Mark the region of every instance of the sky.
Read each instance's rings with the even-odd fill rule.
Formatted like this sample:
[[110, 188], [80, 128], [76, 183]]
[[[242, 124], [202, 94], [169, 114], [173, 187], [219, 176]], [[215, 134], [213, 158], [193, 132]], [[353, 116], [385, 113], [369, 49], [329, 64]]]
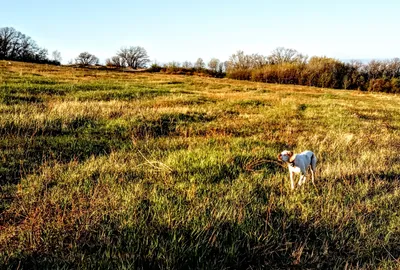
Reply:
[[16, 1], [0, 0], [2, 2], [0, 12], [0, 27], [11, 27], [31, 37], [39, 46], [48, 49], [50, 55], [55, 49], [60, 52], [64, 63], [77, 57], [79, 53], [86, 51], [95, 55], [104, 63], [105, 59], [113, 56], [121, 47], [140, 46], [145, 48], [152, 62], [160, 63], [189, 61], [194, 62], [200, 57], [206, 61], [214, 57], [224, 61], [237, 51], [241, 50], [248, 54], [256, 53], [268, 56], [276, 47], [291, 48], [310, 56], [325, 56], [340, 59], [378, 59], [400, 57], [400, 15], [400, 1], [396, 0], [363, 1], [357, 0], [279, 0], [248, 0], [244, 1], [212, 0], [193, 1], [189, 0], [154, 0], [150, 1], [128, 0], [20, 0]]

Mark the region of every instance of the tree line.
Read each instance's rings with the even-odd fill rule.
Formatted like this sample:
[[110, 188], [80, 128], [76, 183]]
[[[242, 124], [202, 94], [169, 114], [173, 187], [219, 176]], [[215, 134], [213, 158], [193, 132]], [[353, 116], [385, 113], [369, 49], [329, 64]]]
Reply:
[[157, 63], [153, 63], [147, 70], [150, 72], [161, 72], [170, 74], [193, 75], [202, 75], [214, 77], [218, 78], [222, 78], [226, 76], [225, 69], [226, 71], [226, 63], [221, 61], [216, 58], [212, 58], [207, 64], [202, 58], [198, 58], [195, 62], [185, 61], [181, 63], [174, 61], [161, 65]]
[[[180, 63], [175, 61], [161, 65], [157, 63], [150, 64], [150, 59], [145, 48], [138, 46], [123, 47], [113, 56], [106, 59], [105, 63], [108, 68], [122, 68], [145, 69], [150, 72], [161, 72], [177, 74], [195, 74], [202, 73], [209, 76], [220, 77], [269, 83], [291, 84], [340, 89], [354, 89], [366, 91], [400, 93], [400, 58], [385, 60], [373, 60], [367, 63], [355, 60], [344, 62], [334, 58], [304, 55], [295, 50], [281, 47], [277, 48], [267, 56], [256, 54], [246, 54], [242, 51], [238, 51], [230, 56], [228, 61], [221, 61], [214, 57], [206, 64], [200, 57], [194, 63], [187, 61]], [[60, 52], [54, 51], [50, 60], [46, 49], [40, 47], [29, 37], [10, 27], [0, 28], [0, 60], [11, 60], [40, 63], [60, 64], [62, 58]], [[75, 59], [75, 64], [82, 66], [99, 65], [99, 58], [88, 52], [82, 52]], [[71, 59], [70, 64], [74, 64]]]
[[248, 55], [241, 50], [232, 55], [227, 63], [226, 73], [229, 78], [244, 80], [249, 80], [268, 83], [293, 84], [328, 88], [343, 89], [354, 89], [368, 91], [396, 93], [400, 93], [400, 58], [395, 58], [388, 60], [373, 60], [367, 63], [355, 60], [345, 62], [332, 58], [314, 56], [310, 58], [297, 52], [296, 50], [281, 47], [276, 49], [268, 56], [264, 56], [256, 54]]

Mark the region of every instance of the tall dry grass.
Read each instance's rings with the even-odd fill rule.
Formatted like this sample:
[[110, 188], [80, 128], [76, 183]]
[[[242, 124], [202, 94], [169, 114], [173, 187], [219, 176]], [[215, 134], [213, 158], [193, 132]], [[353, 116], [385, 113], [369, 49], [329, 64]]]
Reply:
[[[139, 73], [129, 73], [28, 64], [0, 62], [0, 190], [0, 264], [5, 268], [159, 268], [167, 269], [208, 268], [375, 268], [388, 269], [398, 267], [400, 236], [398, 210], [400, 203], [399, 181], [400, 117], [399, 97], [391, 95], [245, 82], [231, 80]], [[276, 155], [284, 149], [296, 151], [313, 150], [318, 157], [317, 190], [308, 184], [295, 192], [290, 192], [287, 170], [276, 163]]]

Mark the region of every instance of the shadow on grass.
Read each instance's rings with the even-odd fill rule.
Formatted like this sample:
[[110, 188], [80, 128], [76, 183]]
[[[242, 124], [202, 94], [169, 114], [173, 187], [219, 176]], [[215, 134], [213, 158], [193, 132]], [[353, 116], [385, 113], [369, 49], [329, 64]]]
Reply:
[[159, 119], [148, 121], [143, 120], [136, 123], [131, 123], [126, 126], [118, 127], [110, 127], [106, 126], [102, 123], [87, 117], [77, 117], [64, 126], [60, 118], [49, 121], [44, 124], [38, 123], [31, 123], [24, 125], [17, 124], [13, 122], [7, 123], [0, 129], [0, 134], [3, 135], [0, 145], [0, 187], [5, 184], [17, 184], [22, 177], [32, 172], [39, 167], [42, 163], [51, 161], [68, 162], [75, 159], [81, 162], [91, 156], [96, 156], [110, 153], [112, 149], [118, 149], [122, 147], [127, 147], [131, 145], [131, 136], [138, 138], [154, 138], [173, 135], [177, 133], [177, 126], [192, 123], [212, 121], [214, 118], [204, 113], [191, 113], [185, 114], [180, 113], [176, 114], [162, 114]]
[[138, 121], [132, 128], [131, 133], [137, 138], [143, 139], [144, 138], [153, 138], [172, 135], [178, 135], [177, 130], [179, 126], [183, 126], [187, 125], [191, 123], [204, 123], [209, 122], [215, 119], [215, 116], [210, 116], [205, 113], [191, 112], [189, 113], [175, 113], [163, 114], [157, 119], [153, 120], [149, 120], [143, 119]]
[[370, 267], [376, 266], [380, 261], [400, 256], [400, 251], [395, 243], [364, 247], [364, 239], [358, 231], [356, 224], [352, 223], [338, 227], [329, 227], [302, 221], [291, 213], [278, 209], [269, 213], [263, 213], [255, 211], [240, 223], [229, 221], [212, 221], [212, 225], [204, 227], [196, 224], [171, 228], [157, 223], [150, 201], [143, 200], [139, 206], [140, 223], [129, 228], [124, 228], [108, 219], [103, 219], [103, 223], [79, 233], [77, 238], [66, 238], [64, 244], [46, 243], [48, 247], [41, 252], [31, 253], [20, 253], [18, 258], [12, 258], [7, 261], [5, 266], [12, 268], [19, 267], [32, 269], [53, 268], [121, 268], [126, 267], [136, 269], [252, 269], [267, 268], [282, 269], [293, 268], [322, 269], [343, 268], [347, 266]]
[[32, 104], [42, 103], [43, 101], [43, 99], [34, 95], [28, 95], [30, 94], [24, 95], [18, 95], [6, 94], [1, 96], [0, 97], [0, 103], [2, 103], [6, 105], [25, 104], [29, 104], [34, 103]]
[[21, 178], [30, 173], [34, 172], [42, 163], [50, 161], [67, 162], [74, 160], [83, 161], [91, 156], [95, 156], [109, 154], [112, 148], [116, 147], [115, 142], [111, 142], [106, 139], [89, 137], [82, 137], [78, 138], [71, 135], [51, 137], [37, 137], [33, 140], [22, 138], [15, 138], [8, 141], [3, 141], [3, 145], [1, 145], [0, 176], [0, 186], [6, 184], [17, 184]]

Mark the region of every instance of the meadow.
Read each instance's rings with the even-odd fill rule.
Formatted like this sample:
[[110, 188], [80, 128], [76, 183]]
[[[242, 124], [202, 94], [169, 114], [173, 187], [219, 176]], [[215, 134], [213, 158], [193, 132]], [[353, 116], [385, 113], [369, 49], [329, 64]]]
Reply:
[[[228, 79], [42, 65], [0, 61], [0, 269], [68, 269], [72, 268], [133, 269], [257, 269], [318, 268], [327, 269], [391, 269], [400, 267], [400, 96], [390, 94], [326, 89], [302, 86], [269, 84]], [[317, 165], [316, 188], [309, 183], [293, 192], [290, 188], [288, 171], [277, 162], [277, 154], [286, 149], [296, 152], [308, 149], [315, 152], [319, 160]]]

